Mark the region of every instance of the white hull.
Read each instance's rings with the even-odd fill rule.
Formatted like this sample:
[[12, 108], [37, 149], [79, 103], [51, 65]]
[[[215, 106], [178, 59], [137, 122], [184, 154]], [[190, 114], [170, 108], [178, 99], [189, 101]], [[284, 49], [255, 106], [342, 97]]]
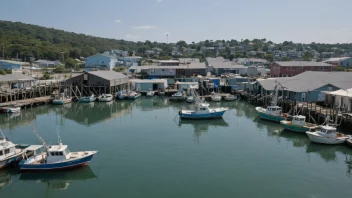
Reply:
[[147, 92], [146, 96], [151, 97], [155, 96], [154, 95], [154, 92]]
[[98, 98], [98, 101], [103, 102], [108, 102], [112, 101], [113, 97], [108, 97], [110, 98]]
[[223, 99], [226, 101], [232, 101], [237, 100], [237, 96], [227, 96]]
[[216, 102], [220, 102], [221, 101], [221, 97], [212, 97], [212, 101]]
[[22, 110], [21, 109], [20, 107], [16, 107], [14, 108], [8, 108], [8, 113], [18, 113]]
[[333, 138], [329, 137], [325, 137], [320, 135], [315, 132], [306, 132], [311, 142], [319, 143], [324, 144], [341, 144], [345, 142], [348, 138], [349, 137]]

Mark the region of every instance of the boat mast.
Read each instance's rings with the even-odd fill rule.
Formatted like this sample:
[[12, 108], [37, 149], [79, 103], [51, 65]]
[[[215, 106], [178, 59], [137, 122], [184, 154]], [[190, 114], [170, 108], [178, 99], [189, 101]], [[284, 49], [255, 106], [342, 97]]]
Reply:
[[[47, 150], [48, 151], [49, 151], [49, 146], [48, 146], [44, 140], [38, 133], [35, 126], [33, 124], [33, 131], [34, 133], [37, 137], [42, 143]], [[49, 152], [47, 152], [49, 153], [51, 152]]]
[[6, 138], [1, 129], [0, 128], [0, 132], [3, 138], [3, 141], [6, 141]]

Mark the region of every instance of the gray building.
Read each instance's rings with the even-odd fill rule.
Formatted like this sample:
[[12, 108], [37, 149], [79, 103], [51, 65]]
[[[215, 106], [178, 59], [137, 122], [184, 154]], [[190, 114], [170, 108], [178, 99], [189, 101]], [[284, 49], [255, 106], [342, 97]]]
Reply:
[[9, 91], [13, 89], [23, 89], [31, 87], [34, 85], [36, 80], [30, 76], [19, 73], [14, 73], [12, 74], [0, 75], [0, 91]]
[[205, 63], [200, 63], [194, 62], [194, 63], [176, 66], [142, 66], [141, 69], [142, 72], [146, 73], [149, 78], [169, 78], [180, 77], [189, 76], [206, 75], [206, 68]]
[[273, 78], [265, 79], [258, 80], [257, 89], [263, 94], [270, 94], [274, 89], [276, 82], [278, 82], [283, 85], [284, 89], [283, 94], [286, 99], [298, 101], [321, 102], [325, 100], [325, 91], [333, 91], [337, 90], [342, 89], [346, 90], [352, 87], [352, 72], [322, 72], [308, 71], [292, 77]]
[[246, 74], [248, 68], [242, 65], [237, 65], [236, 63], [226, 60], [223, 57], [209, 58], [210, 57], [206, 58], [207, 71], [208, 71], [218, 76], [225, 73], [244, 74]]

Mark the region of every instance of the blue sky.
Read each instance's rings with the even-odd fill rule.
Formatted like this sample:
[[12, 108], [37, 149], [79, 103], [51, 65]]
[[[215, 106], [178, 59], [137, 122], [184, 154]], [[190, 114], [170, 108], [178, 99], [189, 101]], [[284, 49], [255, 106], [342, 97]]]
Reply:
[[143, 41], [148, 40], [166, 42], [165, 33], [169, 33], [169, 42], [175, 42], [182, 39], [188, 42], [204, 40], [231, 39], [243, 39], [264, 38], [276, 42], [290, 41], [308, 43], [313, 42], [336, 43], [352, 43], [352, 0], [346, 0], [223, 0], [57, 0], [1, 0], [0, 20], [17, 21], [65, 30], [78, 33], [82, 33], [96, 36], [137, 41]]

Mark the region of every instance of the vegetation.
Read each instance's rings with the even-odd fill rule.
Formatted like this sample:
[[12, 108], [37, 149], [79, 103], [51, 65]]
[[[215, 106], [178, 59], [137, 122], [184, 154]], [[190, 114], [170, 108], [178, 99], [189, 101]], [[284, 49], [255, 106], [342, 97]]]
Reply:
[[337, 66], [332, 69], [335, 71], [345, 71], [345, 68], [340, 66]]

